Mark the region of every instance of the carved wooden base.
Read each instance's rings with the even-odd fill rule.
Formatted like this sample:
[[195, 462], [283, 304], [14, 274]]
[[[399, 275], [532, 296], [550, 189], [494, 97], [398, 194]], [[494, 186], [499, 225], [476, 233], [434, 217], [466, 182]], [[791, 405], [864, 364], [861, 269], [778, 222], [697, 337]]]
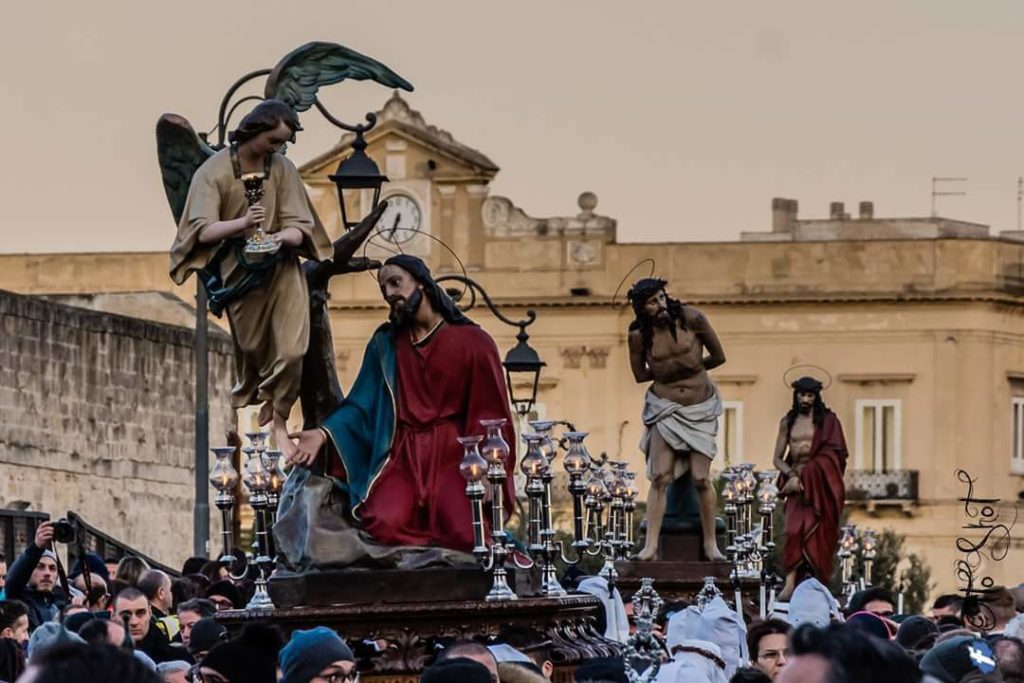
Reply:
[[348, 604], [397, 603], [482, 600], [491, 588], [491, 575], [475, 567], [463, 568], [439, 568], [408, 570], [342, 570], [315, 572], [299, 575], [275, 575], [269, 580], [268, 590], [275, 606], [281, 608], [300, 607], [319, 607]]
[[[507, 627], [529, 630], [535, 634], [538, 642], [550, 641], [551, 656], [557, 671], [556, 681], [570, 680], [576, 665], [585, 659], [620, 655], [619, 645], [605, 639], [593, 629], [594, 616], [601, 607], [600, 602], [592, 596], [579, 594], [560, 599], [546, 598], [526, 598], [508, 602], [460, 601], [438, 602], [418, 602], [277, 609], [267, 612], [236, 610], [218, 612], [215, 618], [233, 632], [252, 622], [277, 624], [288, 637], [292, 631], [322, 625], [332, 628], [348, 640], [360, 659], [359, 666], [364, 680], [376, 683], [412, 683], [432, 660], [437, 651], [454, 639], [476, 639], [486, 642]], [[387, 647], [378, 652], [366, 642], [385, 642]]]

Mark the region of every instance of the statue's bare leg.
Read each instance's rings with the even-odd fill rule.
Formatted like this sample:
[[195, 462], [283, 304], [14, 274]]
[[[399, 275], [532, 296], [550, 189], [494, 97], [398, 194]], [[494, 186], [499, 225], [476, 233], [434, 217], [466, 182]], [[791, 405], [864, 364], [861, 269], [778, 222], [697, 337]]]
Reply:
[[795, 569], [788, 573], [785, 580], [785, 585], [776, 598], [778, 601], [787, 602], [789, 601], [795, 589], [796, 585], [797, 572]]
[[651, 478], [646, 511], [646, 539], [645, 546], [635, 558], [639, 561], [651, 561], [656, 557], [660, 532], [665, 512], [667, 497], [667, 490], [673, 479], [674, 465], [677, 455], [664, 440], [656, 428], [652, 428], [648, 457]]
[[275, 417], [273, 405], [272, 401], [266, 400], [262, 406], [258, 414], [257, 421], [259, 426], [263, 427], [270, 423]]
[[277, 447], [289, 462], [298, 452], [298, 449], [294, 442], [289, 438], [289, 431], [287, 425], [287, 418], [274, 410], [272, 414], [272, 425], [271, 429], [274, 435]]
[[715, 530], [717, 503], [715, 490], [710, 481], [710, 469], [711, 459], [697, 452], [691, 452], [689, 456], [692, 480], [698, 495], [700, 511], [704, 553], [708, 561], [724, 560], [726, 559], [718, 548], [716, 539]]

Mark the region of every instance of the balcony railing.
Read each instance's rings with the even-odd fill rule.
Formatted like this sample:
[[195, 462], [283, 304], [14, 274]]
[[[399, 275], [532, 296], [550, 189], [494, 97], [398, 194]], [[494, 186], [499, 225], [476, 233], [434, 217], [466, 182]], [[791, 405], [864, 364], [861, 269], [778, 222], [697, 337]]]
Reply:
[[863, 501], [867, 502], [896, 501], [918, 501], [918, 470], [899, 470], [884, 472], [878, 472], [870, 470], [848, 470], [846, 474], [846, 499], [851, 502]]

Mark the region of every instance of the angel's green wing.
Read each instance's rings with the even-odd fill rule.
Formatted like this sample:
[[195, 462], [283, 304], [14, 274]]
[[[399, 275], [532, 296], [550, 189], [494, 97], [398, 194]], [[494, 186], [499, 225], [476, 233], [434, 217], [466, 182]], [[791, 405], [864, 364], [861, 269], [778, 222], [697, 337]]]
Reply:
[[264, 96], [284, 101], [296, 112], [306, 111], [315, 104], [317, 92], [320, 87], [337, 83], [343, 80], [373, 80], [386, 86], [412, 91], [412, 85], [385, 65], [373, 59], [338, 44], [322, 42], [312, 42], [301, 46], [284, 57], [275, 67], [267, 79]]
[[198, 169], [214, 152], [197, 134], [186, 119], [176, 114], [165, 114], [157, 121], [156, 132], [158, 158], [165, 190], [175, 222], [179, 222], [184, 209], [193, 175]]

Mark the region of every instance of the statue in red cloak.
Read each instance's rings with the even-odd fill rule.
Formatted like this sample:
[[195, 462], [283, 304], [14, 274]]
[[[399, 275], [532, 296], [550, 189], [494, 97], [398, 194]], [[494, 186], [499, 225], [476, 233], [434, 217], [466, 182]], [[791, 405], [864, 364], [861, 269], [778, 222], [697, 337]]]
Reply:
[[298, 455], [292, 462], [310, 465], [326, 443], [326, 471], [347, 495], [347, 506], [362, 530], [381, 546], [437, 547], [469, 552], [473, 547], [472, 514], [459, 468], [463, 453], [457, 437], [484, 433], [480, 419], [506, 418], [503, 435], [511, 450], [506, 462], [506, 500], [514, 500], [515, 443], [505, 377], [495, 343], [488, 334], [463, 315], [432, 277], [423, 261], [407, 254], [389, 258], [378, 272], [381, 291], [391, 310], [388, 323], [381, 326], [368, 343], [359, 374], [348, 395], [318, 428], [296, 433]]
[[844, 473], [848, 453], [841, 425], [835, 414], [825, 406], [821, 396], [822, 384], [814, 378], [802, 377], [791, 384], [794, 390], [793, 407], [781, 420], [774, 455], [774, 464], [780, 473], [779, 483], [780, 495], [785, 497], [784, 513], [786, 534], [783, 557], [786, 584], [779, 596], [779, 600], [788, 600], [799, 579], [811, 575], [827, 585], [831, 576], [832, 560], [837, 550], [840, 517], [845, 501]]

